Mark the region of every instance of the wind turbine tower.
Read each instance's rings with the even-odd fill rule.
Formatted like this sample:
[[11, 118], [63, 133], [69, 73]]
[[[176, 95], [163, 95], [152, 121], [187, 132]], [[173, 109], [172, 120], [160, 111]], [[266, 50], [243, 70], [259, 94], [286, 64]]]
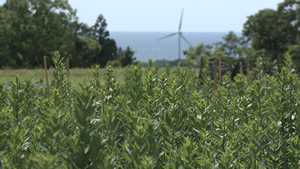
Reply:
[[178, 32], [173, 33], [159, 39], [158, 40], [158, 41], [174, 35], [178, 34], [178, 57], [179, 61], [181, 59], [180, 54], [181, 56], [181, 38], [191, 46], [192, 46], [182, 34], [181, 29], [183, 15], [183, 11], [184, 11], [182, 8], [181, 18], [180, 20]]

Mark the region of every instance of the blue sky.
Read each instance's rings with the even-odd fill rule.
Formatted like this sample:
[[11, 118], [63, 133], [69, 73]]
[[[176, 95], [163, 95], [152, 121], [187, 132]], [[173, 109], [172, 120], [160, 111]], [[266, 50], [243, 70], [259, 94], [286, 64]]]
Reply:
[[[161, 32], [174, 32], [178, 30], [181, 11], [184, 7], [183, 21], [181, 30], [184, 32], [229, 32], [227, 31], [241, 32], [248, 16], [252, 15], [265, 8], [276, 9], [278, 4], [285, 0], [68, 0], [73, 9], [77, 9], [77, 15], [80, 21], [86, 23], [90, 26], [94, 24], [99, 14], [103, 14], [107, 22], [109, 31], [128, 31]], [[0, 0], [0, 4], [4, 4], [5, 0]]]

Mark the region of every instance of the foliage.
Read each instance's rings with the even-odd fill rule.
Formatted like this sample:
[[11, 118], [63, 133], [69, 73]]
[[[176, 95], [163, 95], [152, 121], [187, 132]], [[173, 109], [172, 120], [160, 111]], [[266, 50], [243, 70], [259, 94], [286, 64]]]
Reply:
[[233, 31], [231, 31], [224, 37], [221, 38], [226, 42], [220, 44], [220, 50], [223, 51], [225, 56], [234, 57], [240, 57], [244, 55], [242, 55], [243, 49], [242, 51], [243, 47], [246, 47], [246, 42], [245, 42], [243, 37], [237, 37]]
[[[162, 60], [158, 60], [154, 61], [157, 62], [157, 66], [160, 68], [165, 68], [167, 63], [168, 64], [169, 64], [170, 67], [177, 67], [179, 62], [183, 60], [181, 60], [177, 59], [172, 61], [168, 60], [164, 60], [166, 59]], [[143, 68], [147, 68], [148, 67], [148, 63], [142, 62], [142, 66]]]
[[23, 0], [7, 0], [3, 6], [0, 6], [0, 36], [1, 40], [0, 49], [1, 50], [0, 57], [4, 61], [0, 66], [3, 67], [11, 67], [15, 68], [22, 67], [41, 67], [43, 62], [42, 58], [45, 54], [49, 56], [51, 51], [58, 50], [66, 57], [71, 57], [74, 50], [75, 28], [77, 24], [76, 11], [71, 8], [67, 1], [61, 0], [52, 1], [50, 0], [39, 0], [35, 1]]
[[[210, 60], [218, 60], [220, 56], [222, 60], [222, 66], [225, 67], [229, 68], [230, 67], [234, 67], [238, 61], [245, 58], [245, 56], [262, 56], [263, 50], [255, 50], [252, 48], [248, 47], [248, 45], [244, 38], [245, 37], [239, 37], [233, 32], [231, 31], [225, 36], [221, 38], [225, 41], [221, 42], [213, 43], [212, 45], [210, 44], [205, 45], [202, 43], [195, 47], [196, 48], [191, 47], [183, 52], [187, 57], [191, 57], [194, 60], [199, 60], [195, 62], [198, 63], [200, 58], [207, 56], [210, 57]], [[249, 62], [255, 62], [256, 58], [255, 57], [251, 57]]]
[[294, 70], [290, 55], [286, 56], [284, 66], [277, 77], [267, 75], [262, 69], [262, 59], [258, 59], [258, 66], [256, 77], [250, 86], [245, 76], [241, 75], [236, 76], [234, 83], [230, 78], [230, 74], [225, 75], [222, 80], [222, 85], [213, 91], [213, 83], [209, 76], [209, 57], [204, 57], [203, 81], [200, 83], [197, 77], [191, 76], [192, 68], [190, 58], [186, 68], [177, 70], [176, 78], [170, 78], [170, 68], [167, 64], [165, 72], [161, 75], [157, 74], [158, 64], [153, 65], [150, 59], [147, 70], [142, 73], [140, 61], [132, 68], [127, 68], [124, 85], [120, 85], [115, 77], [113, 67], [107, 65], [105, 75], [105, 84], [101, 86], [99, 80], [101, 75], [98, 66], [94, 67], [93, 78], [87, 80], [76, 87], [71, 86], [69, 78], [64, 69], [65, 65], [58, 52], [54, 52], [52, 58], [54, 66], [54, 78], [51, 82], [49, 93], [45, 86], [32, 85], [30, 79], [22, 80], [17, 74], [12, 83], [0, 84], [0, 168], [7, 168], [299, 168], [300, 162], [300, 145], [299, 141], [300, 124], [299, 115], [300, 109], [299, 102], [300, 92], [298, 88], [299, 80]]
[[[119, 59], [115, 40], [109, 38], [109, 33], [106, 29], [107, 25], [106, 21], [103, 15], [99, 15], [94, 26], [90, 27], [86, 24], [78, 22], [75, 9], [74, 11], [66, 0], [7, 0], [0, 8], [0, 68], [42, 68], [43, 56], [51, 56], [51, 52], [55, 51], [59, 51], [62, 56], [70, 58], [70, 67], [90, 67], [94, 64], [98, 64], [104, 67], [108, 61]], [[124, 64], [131, 63], [130, 60], [131, 52], [127, 52]], [[52, 64], [50, 59], [48, 65]]]
[[276, 74], [277, 68], [279, 71], [284, 66], [283, 62], [284, 58], [287, 53], [291, 54], [293, 61], [296, 66], [298, 72], [299, 70], [299, 58], [298, 53], [299, 49], [300, 22], [299, 18], [300, 10], [299, 6], [300, 2], [299, 0], [284, 0], [284, 2], [278, 4], [277, 10], [267, 9], [261, 10], [255, 14], [248, 16], [247, 20], [244, 24], [243, 33], [243, 37], [237, 37], [231, 30], [227, 35], [221, 38], [225, 41], [212, 44], [200, 44], [195, 47], [191, 47], [187, 50], [183, 51], [184, 55], [190, 56], [193, 59], [199, 57], [208, 56], [215, 59], [219, 57], [225, 58], [227, 59], [221, 59], [226, 62], [232, 58], [250, 56], [252, 62], [256, 61], [258, 57], [262, 57], [266, 63], [263, 69], [268, 73], [272, 75]]
[[247, 44], [243, 37], [237, 37], [234, 32], [231, 31], [225, 36], [221, 38], [225, 41], [221, 42], [217, 42], [212, 44], [206, 44], [206, 45], [202, 43], [195, 47], [191, 47], [187, 50], [183, 50], [184, 55], [190, 56], [193, 59], [200, 57], [207, 56], [214, 58], [223, 57], [235, 58], [236, 57], [242, 57], [248, 54], [247, 50], [245, 49], [248, 49]]
[[131, 49], [129, 46], [125, 49], [127, 50], [122, 51], [120, 57], [119, 55], [120, 59], [121, 64], [122, 62], [122, 67], [126, 67], [128, 65], [132, 65], [136, 59], [137, 58], [133, 57], [135, 52], [131, 50]]
[[296, 69], [297, 67], [297, 72], [299, 72], [300, 70], [300, 54], [299, 56], [300, 50], [300, 45], [298, 42], [298, 44], [290, 46], [289, 47], [288, 52], [287, 50], [286, 54], [290, 54], [294, 62]]
[[102, 48], [98, 41], [91, 37], [87, 37], [83, 38], [78, 38], [75, 43], [76, 49], [76, 54], [74, 54], [78, 57], [73, 57], [70, 62], [70, 67], [92, 67], [90, 66], [94, 63], [91, 62], [95, 57], [98, 53], [99, 54]]
[[107, 25], [106, 20], [102, 14], [100, 14], [97, 19], [96, 22], [92, 28], [92, 37], [94, 37], [99, 43], [102, 47], [102, 49], [99, 54], [97, 54], [94, 58], [94, 64], [98, 64], [102, 67], [105, 67], [106, 63], [110, 60], [114, 60], [118, 59], [117, 51], [118, 49], [114, 40], [109, 38], [109, 32], [110, 31], [106, 30]]
[[112, 61], [108, 61], [106, 64], [106, 66], [110, 65], [114, 67], [121, 67], [122, 66], [122, 62], [121, 64], [120, 60], [114, 60]]
[[198, 58], [196, 57], [211, 56], [213, 46], [209, 44], [207, 45], [205, 45], [202, 43], [200, 44], [194, 48], [190, 46], [188, 50], [184, 50], [183, 53], [185, 55], [189, 56], [193, 59]]
[[278, 4], [278, 9], [276, 10], [267, 9], [259, 11], [257, 14], [249, 16], [247, 21], [244, 25], [243, 34], [251, 43], [252, 47], [256, 50], [264, 50], [264, 59], [268, 59], [271, 61], [277, 60], [277, 67], [281, 68], [284, 58], [284, 54], [288, 51], [289, 47], [298, 43], [299, 39], [299, 20], [298, 18], [299, 14], [299, 10], [298, 6], [300, 3], [298, 0], [286, 0], [283, 2]]

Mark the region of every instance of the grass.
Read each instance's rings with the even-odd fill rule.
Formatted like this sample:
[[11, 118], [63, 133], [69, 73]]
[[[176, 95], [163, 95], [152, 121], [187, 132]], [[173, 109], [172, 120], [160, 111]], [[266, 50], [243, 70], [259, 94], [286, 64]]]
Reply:
[[[45, 69], [18, 69], [16, 70], [0, 70], [0, 82], [8, 82], [13, 80], [15, 74], [19, 74], [22, 79], [28, 78], [32, 78], [32, 83], [42, 82], [46, 81], [45, 73]], [[87, 68], [89, 69], [79, 68], [73, 68], [75, 69], [70, 69], [70, 77], [73, 85], [77, 86], [78, 84], [83, 82], [93, 76], [93, 69]], [[124, 81], [126, 68], [115, 68], [114, 75], [115, 75], [118, 82], [122, 84]], [[48, 73], [49, 81], [54, 78], [53, 77], [53, 70], [49, 68]], [[176, 68], [171, 68], [170, 74], [171, 78], [176, 76]], [[104, 75], [102, 76], [101, 77], [101, 83], [104, 84], [104, 76], [105, 70], [103, 67], [100, 72]], [[165, 73], [165, 68], [159, 68], [158, 70], [158, 74], [161, 75], [164, 71]], [[147, 68], [142, 68], [143, 75], [144, 77]], [[199, 69], [193, 69], [193, 71], [196, 75], [199, 71]]]

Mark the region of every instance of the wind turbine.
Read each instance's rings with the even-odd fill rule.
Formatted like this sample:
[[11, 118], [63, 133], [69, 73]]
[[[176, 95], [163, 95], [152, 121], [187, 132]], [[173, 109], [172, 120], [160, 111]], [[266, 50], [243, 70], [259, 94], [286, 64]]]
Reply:
[[158, 40], [158, 41], [174, 35], [178, 34], [178, 39], [179, 37], [178, 42], [178, 58], [180, 61], [181, 49], [181, 44], [180, 46], [181, 42], [181, 38], [185, 41], [191, 46], [192, 46], [182, 34], [181, 29], [182, 22], [183, 12], [183, 8], [182, 10], [181, 18], [180, 20], [178, 32], [173, 33], [159, 39]]

